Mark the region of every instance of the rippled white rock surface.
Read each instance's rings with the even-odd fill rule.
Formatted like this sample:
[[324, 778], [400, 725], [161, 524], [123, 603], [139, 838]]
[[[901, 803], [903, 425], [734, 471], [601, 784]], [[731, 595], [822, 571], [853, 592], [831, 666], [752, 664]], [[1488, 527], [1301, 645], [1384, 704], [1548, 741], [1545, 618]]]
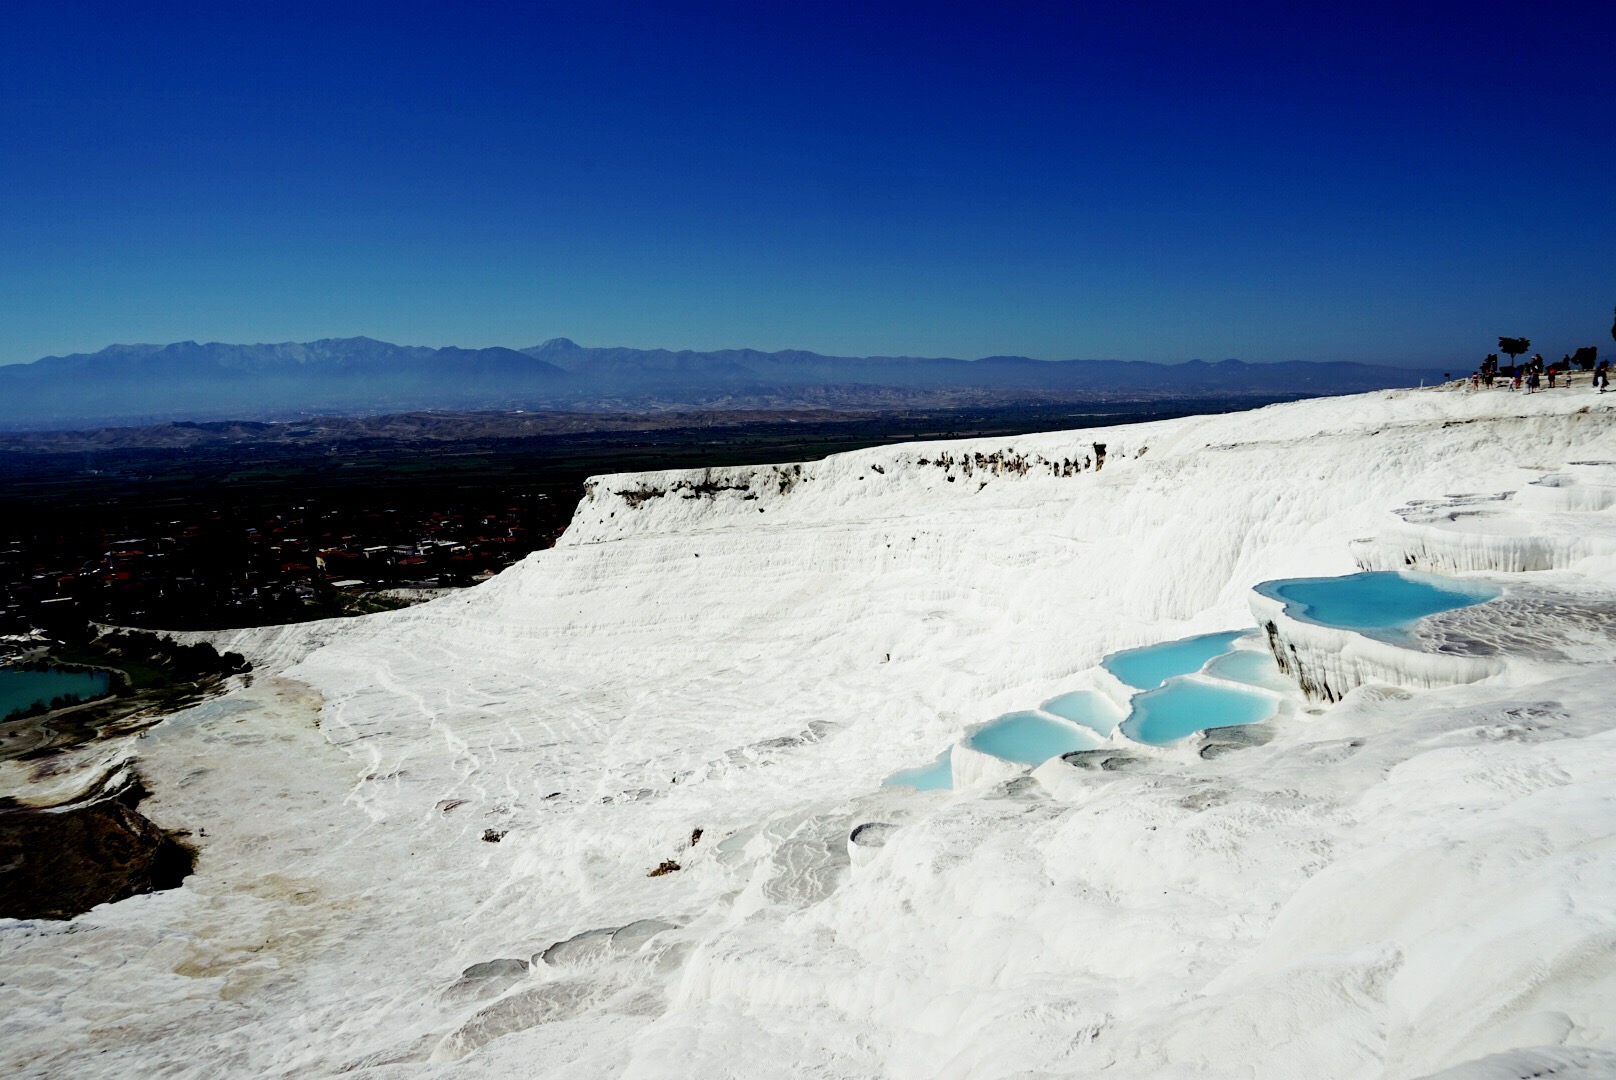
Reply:
[[1610, 1075], [1616, 1030], [1616, 693], [1607, 608], [1616, 566], [1596, 552], [1514, 585], [1524, 626], [1431, 622], [1429, 645], [1499, 660], [1501, 671], [1473, 684], [1422, 691], [1366, 684], [1335, 705], [1161, 749], [1120, 746], [952, 793], [880, 786], [893, 771], [926, 763], [973, 724], [1083, 686], [1102, 655], [1132, 646], [1249, 624], [1248, 591], [1263, 579], [1353, 572], [1352, 539], [1378, 536], [1411, 501], [1520, 489], [1577, 461], [1616, 459], [1616, 418], [1594, 395], [1405, 391], [1121, 428], [868, 450], [800, 466], [601, 478], [562, 543], [465, 594], [354, 622], [242, 634], [262, 667], [253, 687], [169, 720], [127, 748], [154, 794], [142, 808], [161, 825], [198, 832], [199, 868], [183, 888], [100, 907], [70, 923], [0, 923], [0, 1072], [19, 1076], [890, 1077], [1494, 1077], [1554, 1066], [1560, 1075]]
[[1566, 568], [1590, 558], [1616, 556], [1616, 515], [1601, 513], [1616, 505], [1616, 461], [1577, 461], [1530, 478], [1516, 490], [1482, 494], [1461, 494], [1417, 500], [1397, 511], [1398, 521], [1382, 529], [1378, 535], [1353, 544], [1359, 563], [1367, 570], [1425, 569], [1440, 572], [1489, 570], [1518, 572]]

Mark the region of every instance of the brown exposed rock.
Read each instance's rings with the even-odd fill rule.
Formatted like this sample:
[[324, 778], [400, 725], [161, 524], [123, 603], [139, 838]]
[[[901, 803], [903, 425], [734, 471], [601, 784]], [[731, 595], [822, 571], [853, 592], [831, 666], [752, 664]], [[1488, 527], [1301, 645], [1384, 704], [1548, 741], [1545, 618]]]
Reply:
[[151, 891], [176, 887], [193, 869], [194, 853], [134, 809], [144, 792], [134, 784], [117, 793], [63, 806], [42, 808], [12, 806], [0, 809], [0, 917], [70, 919], [100, 904]]

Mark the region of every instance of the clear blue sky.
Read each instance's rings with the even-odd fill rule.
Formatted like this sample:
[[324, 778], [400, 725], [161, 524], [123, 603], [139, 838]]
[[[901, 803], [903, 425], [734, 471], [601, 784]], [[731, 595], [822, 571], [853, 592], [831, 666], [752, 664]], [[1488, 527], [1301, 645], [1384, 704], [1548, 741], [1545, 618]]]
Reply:
[[788, 4], [248, 3], [151, 4], [10, 1], [0, 25], [0, 363], [136, 341], [279, 341], [362, 334], [403, 343], [524, 346], [560, 334], [591, 345], [792, 348], [851, 354], [1219, 359], [1472, 363], [1503, 334], [1526, 335], [1547, 355], [1594, 343], [1607, 353], [1616, 286], [1616, 4], [1209, 4]]

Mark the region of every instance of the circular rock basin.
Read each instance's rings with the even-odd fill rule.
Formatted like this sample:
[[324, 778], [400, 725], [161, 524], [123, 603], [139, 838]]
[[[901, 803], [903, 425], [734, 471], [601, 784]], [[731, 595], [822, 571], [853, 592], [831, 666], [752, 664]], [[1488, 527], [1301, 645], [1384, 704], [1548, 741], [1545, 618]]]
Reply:
[[1487, 582], [1449, 578], [1436, 575], [1379, 571], [1332, 577], [1281, 579], [1262, 583], [1255, 588], [1259, 594], [1284, 603], [1284, 613], [1300, 621], [1353, 630], [1387, 630], [1399, 628], [1428, 615], [1483, 603], [1500, 595], [1501, 589]]

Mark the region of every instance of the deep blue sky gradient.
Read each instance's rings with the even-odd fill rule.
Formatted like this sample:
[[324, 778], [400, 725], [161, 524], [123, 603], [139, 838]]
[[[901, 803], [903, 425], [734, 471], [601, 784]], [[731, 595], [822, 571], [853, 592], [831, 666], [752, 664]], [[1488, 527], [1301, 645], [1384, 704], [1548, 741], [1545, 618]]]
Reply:
[[12, 1], [0, 19], [0, 363], [135, 341], [279, 341], [362, 334], [408, 344], [527, 345], [561, 334], [590, 345], [799, 348], [845, 354], [1370, 361], [1470, 365], [1502, 334], [1527, 334], [1546, 355], [1598, 343], [1607, 354], [1616, 283], [1616, 4], [1314, 4], [788, 5], [526, 4], [116, 4]]

